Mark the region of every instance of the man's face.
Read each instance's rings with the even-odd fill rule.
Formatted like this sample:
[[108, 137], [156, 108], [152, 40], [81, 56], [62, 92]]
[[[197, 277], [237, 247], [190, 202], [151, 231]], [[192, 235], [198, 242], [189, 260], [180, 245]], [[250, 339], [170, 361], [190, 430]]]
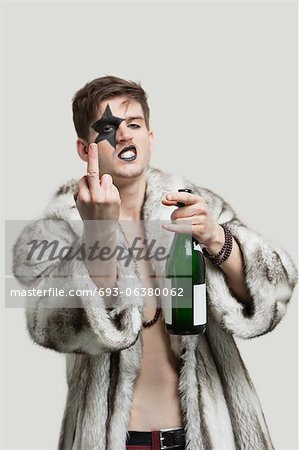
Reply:
[[108, 173], [115, 179], [130, 178], [140, 176], [149, 164], [152, 146], [153, 132], [147, 129], [145, 122], [144, 115], [141, 105], [133, 99], [129, 99], [123, 96], [108, 99], [100, 103], [98, 116], [95, 121], [91, 124], [90, 131], [90, 143], [96, 142], [98, 146], [99, 164], [100, 178], [104, 173]]

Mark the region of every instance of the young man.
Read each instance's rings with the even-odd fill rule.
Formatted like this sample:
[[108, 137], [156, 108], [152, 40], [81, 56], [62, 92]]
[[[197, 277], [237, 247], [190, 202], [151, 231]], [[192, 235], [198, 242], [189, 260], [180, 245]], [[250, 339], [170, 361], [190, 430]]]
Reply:
[[[73, 119], [78, 136], [77, 145], [79, 157], [88, 165], [85, 176], [60, 188], [50, 205], [46, 220], [39, 221], [24, 230], [15, 247], [14, 273], [24, 284], [43, 287], [45, 295], [28, 303], [27, 316], [28, 330], [34, 341], [43, 346], [66, 353], [69, 392], [59, 442], [59, 449], [93, 450], [156, 449], [273, 449], [272, 444], [256, 393], [236, 347], [233, 336], [249, 338], [272, 331], [284, 314], [296, 281], [296, 271], [291, 260], [283, 250], [275, 248], [239, 221], [230, 207], [220, 197], [179, 176], [173, 176], [149, 167], [153, 138], [149, 123], [149, 109], [144, 91], [138, 84], [110, 76], [93, 80], [76, 93], [73, 102]], [[192, 336], [175, 336], [166, 333], [158, 296], [149, 296], [165, 269], [165, 261], [134, 257], [128, 265], [123, 258], [70, 258], [28, 257], [28, 243], [37, 238], [52, 242], [59, 242], [59, 248], [93, 248], [96, 240], [112, 249], [119, 246], [127, 250], [138, 234], [144, 250], [153, 239], [169, 248], [174, 233], [182, 224], [191, 222], [191, 235], [204, 246], [207, 263], [208, 328], [205, 334]], [[47, 294], [47, 288], [54, 286], [77, 293], [70, 304]], [[143, 299], [134, 294], [135, 287], [145, 287], [148, 293]], [[149, 225], [171, 217], [172, 223], [159, 228]], [[104, 294], [110, 290], [117, 292], [113, 302]], [[177, 190], [185, 187], [192, 188], [192, 194]], [[93, 296], [85, 294], [87, 287], [97, 293]], [[185, 207], [177, 208], [177, 202], [184, 203]], [[129, 287], [131, 295], [124, 294]], [[227, 244], [231, 238], [232, 248]]]

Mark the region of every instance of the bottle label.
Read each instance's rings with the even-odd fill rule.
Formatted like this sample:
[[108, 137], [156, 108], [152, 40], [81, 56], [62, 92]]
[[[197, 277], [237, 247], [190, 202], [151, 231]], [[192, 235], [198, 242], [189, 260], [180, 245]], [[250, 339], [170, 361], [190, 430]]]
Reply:
[[[206, 284], [193, 285], [193, 325], [196, 326], [201, 325], [205, 325], [207, 322], [206, 294], [206, 293]], [[166, 324], [173, 325], [173, 317], [172, 313], [173, 303], [172, 298], [170, 294], [171, 288], [171, 280], [165, 278], [164, 283], [167, 288], [168, 295], [161, 297], [164, 315], [164, 319]]]
[[170, 293], [172, 287], [171, 280], [166, 278], [164, 280], [164, 286], [166, 290], [167, 295], [166, 295], [162, 297], [162, 303], [164, 315], [165, 323], [171, 325], [172, 325], [172, 298]]
[[194, 325], [203, 325], [207, 323], [206, 299], [206, 284], [204, 283], [205, 284], [194, 285], [193, 288], [193, 317]]
[[186, 240], [185, 243], [185, 252], [186, 256], [192, 256], [192, 251], [191, 240]]
[[201, 246], [198, 242], [194, 242], [194, 249], [202, 253], [204, 253], [202, 251], [202, 247]]

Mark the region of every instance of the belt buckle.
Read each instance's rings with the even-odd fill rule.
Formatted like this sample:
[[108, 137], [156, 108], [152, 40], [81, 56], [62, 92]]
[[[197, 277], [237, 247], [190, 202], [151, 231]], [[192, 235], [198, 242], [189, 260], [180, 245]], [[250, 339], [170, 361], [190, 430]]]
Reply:
[[182, 428], [180, 427], [176, 428], [172, 428], [164, 429], [159, 430], [160, 442], [160, 450], [174, 449], [180, 447], [180, 444], [176, 445], [168, 446], [163, 444], [164, 439], [163, 434], [165, 432], [173, 432], [176, 430], [178, 430]]

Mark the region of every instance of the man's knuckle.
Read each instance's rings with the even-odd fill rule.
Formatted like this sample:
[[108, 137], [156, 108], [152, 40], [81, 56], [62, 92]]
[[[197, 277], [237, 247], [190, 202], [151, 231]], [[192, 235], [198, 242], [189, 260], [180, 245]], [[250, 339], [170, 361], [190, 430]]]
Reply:
[[89, 200], [87, 196], [81, 193], [79, 193], [77, 198], [81, 203], [85, 204], [89, 202]]
[[87, 174], [89, 178], [93, 178], [97, 177], [98, 173], [96, 169], [89, 169], [87, 173]]
[[101, 205], [101, 199], [97, 192], [92, 192], [91, 195], [91, 201], [94, 205], [98, 206]]
[[103, 204], [106, 206], [109, 206], [113, 203], [109, 197], [105, 197], [103, 200]]

